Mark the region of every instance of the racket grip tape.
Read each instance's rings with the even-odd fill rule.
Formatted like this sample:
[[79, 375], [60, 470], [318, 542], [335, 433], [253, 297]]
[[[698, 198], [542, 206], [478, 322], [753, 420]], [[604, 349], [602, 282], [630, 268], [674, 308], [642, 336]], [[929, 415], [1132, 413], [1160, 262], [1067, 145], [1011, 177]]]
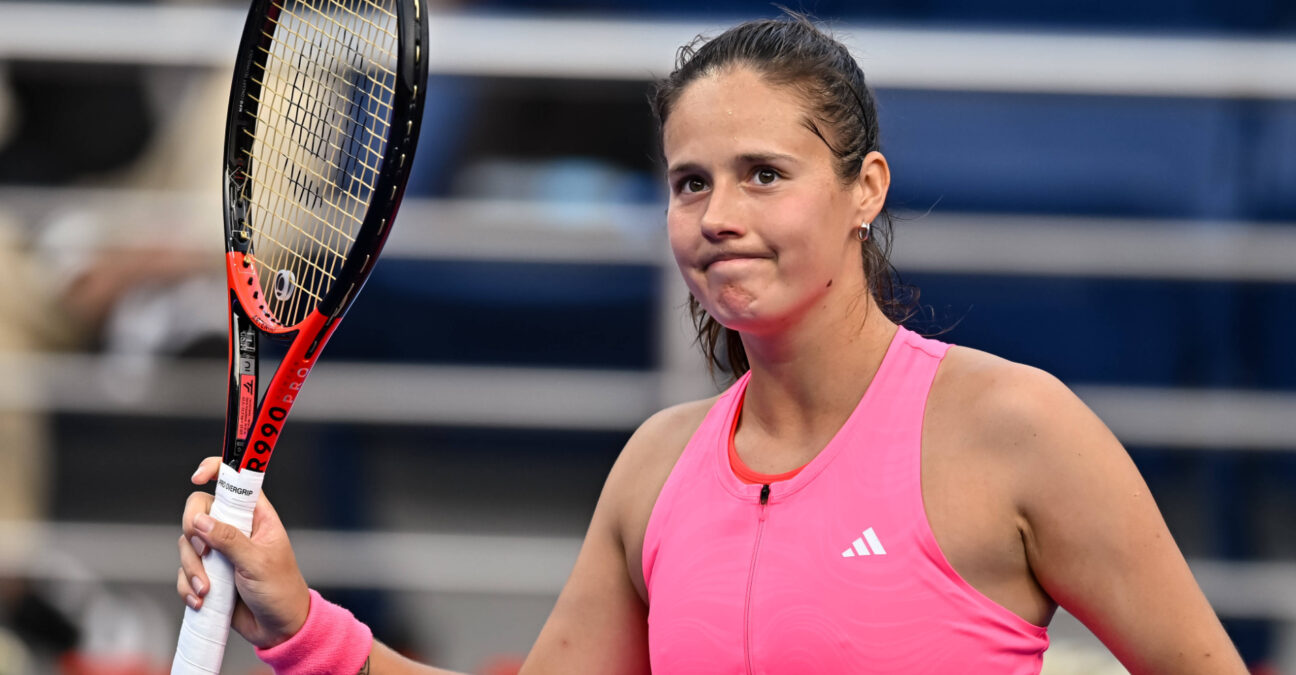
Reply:
[[[214, 675], [219, 673], [230, 629], [231, 618], [237, 597], [232, 563], [218, 551], [212, 550], [203, 559], [210, 587], [200, 611], [186, 607], [170, 675]], [[210, 515], [218, 521], [235, 526], [247, 536], [251, 533], [254, 507], [260, 495], [264, 473], [250, 470], [241, 472], [222, 463]]]

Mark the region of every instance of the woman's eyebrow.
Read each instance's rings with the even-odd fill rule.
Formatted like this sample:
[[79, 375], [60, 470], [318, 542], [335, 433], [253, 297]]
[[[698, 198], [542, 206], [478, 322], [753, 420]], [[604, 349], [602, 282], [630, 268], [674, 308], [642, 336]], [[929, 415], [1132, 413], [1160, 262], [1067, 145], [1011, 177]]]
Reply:
[[[737, 155], [734, 159], [735, 164], [744, 165], [758, 164], [774, 162], [797, 162], [796, 158], [792, 155], [772, 152], [751, 152]], [[667, 173], [673, 175], [683, 173], [703, 173], [701, 165], [694, 162], [682, 162], [668, 168]]]
[[739, 155], [737, 159], [742, 163], [747, 164], [751, 164], [766, 163], [778, 161], [789, 162], [795, 162], [796, 158], [790, 155], [779, 153], [768, 153], [762, 152], [760, 153], [746, 153]]
[[699, 164], [692, 162], [683, 162], [669, 167], [667, 173], [670, 174], [676, 174], [688, 172], [701, 172], [701, 167]]

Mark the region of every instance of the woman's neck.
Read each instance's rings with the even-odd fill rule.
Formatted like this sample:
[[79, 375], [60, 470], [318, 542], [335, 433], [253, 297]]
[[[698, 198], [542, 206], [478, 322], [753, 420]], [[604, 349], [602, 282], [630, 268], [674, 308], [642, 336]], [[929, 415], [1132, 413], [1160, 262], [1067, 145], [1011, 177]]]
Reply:
[[799, 439], [814, 443], [821, 436], [835, 432], [855, 408], [874, 377], [897, 331], [897, 326], [886, 317], [869, 294], [864, 293], [864, 300], [844, 312], [823, 311], [803, 319], [792, 329], [768, 335], [742, 337], [752, 375], [745, 394], [743, 425], [752, 422], [762, 429], [762, 434], [795, 442]]

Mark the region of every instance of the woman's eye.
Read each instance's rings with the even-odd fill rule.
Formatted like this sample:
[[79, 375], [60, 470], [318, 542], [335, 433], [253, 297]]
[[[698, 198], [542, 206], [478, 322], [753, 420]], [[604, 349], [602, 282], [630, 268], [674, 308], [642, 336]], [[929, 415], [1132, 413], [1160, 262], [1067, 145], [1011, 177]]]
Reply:
[[779, 178], [779, 174], [776, 170], [767, 168], [757, 170], [755, 177], [757, 183], [763, 185], [769, 185]]
[[706, 189], [706, 182], [697, 177], [691, 177], [684, 179], [681, 183], [682, 192], [693, 193], [702, 191]]

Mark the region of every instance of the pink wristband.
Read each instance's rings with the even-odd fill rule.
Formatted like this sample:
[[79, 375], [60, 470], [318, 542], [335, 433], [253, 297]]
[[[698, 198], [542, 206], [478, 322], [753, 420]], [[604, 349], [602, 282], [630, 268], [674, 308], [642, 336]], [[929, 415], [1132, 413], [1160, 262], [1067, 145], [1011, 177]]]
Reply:
[[358, 620], [347, 610], [324, 599], [313, 588], [310, 592], [311, 602], [307, 620], [300, 630], [285, 642], [267, 649], [256, 648], [257, 657], [273, 668], [276, 675], [352, 675], [358, 672], [369, 656], [373, 640], [370, 628]]

